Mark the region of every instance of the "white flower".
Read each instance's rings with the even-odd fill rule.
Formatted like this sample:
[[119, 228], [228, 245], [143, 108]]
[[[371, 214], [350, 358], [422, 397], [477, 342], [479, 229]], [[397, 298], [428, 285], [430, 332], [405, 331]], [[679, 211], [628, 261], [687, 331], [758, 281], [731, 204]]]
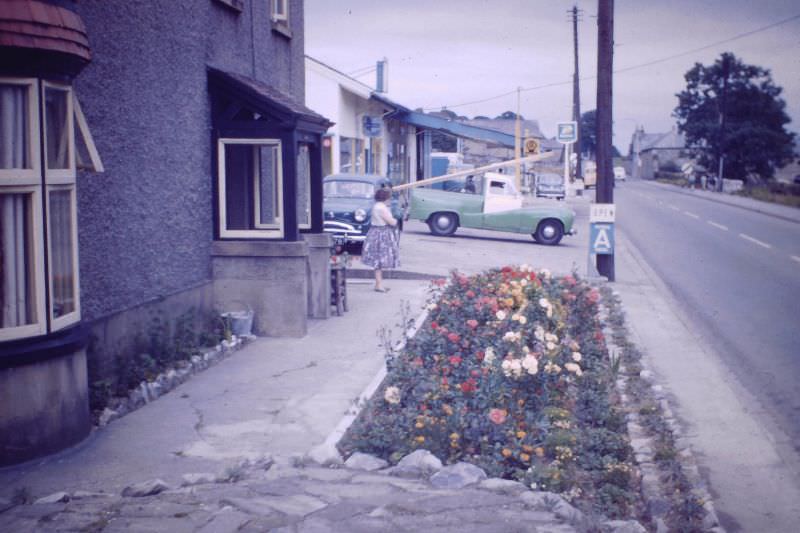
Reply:
[[517, 332], [514, 332], [508, 331], [503, 335], [503, 340], [509, 342], [519, 342], [521, 339], [521, 333]]
[[580, 367], [577, 363], [573, 363], [569, 362], [571, 363], [565, 363], [564, 367], [568, 371], [574, 373], [579, 376], [582, 375], [582, 371]]
[[580, 352], [575, 351], [572, 353], [572, 357], [573, 361], [578, 362], [579, 362], [582, 360], [582, 356]]
[[427, 305], [426, 308], [428, 311], [432, 311], [436, 309], [438, 307], [436, 303], [431, 303]]
[[549, 332], [544, 335], [546, 341], [556, 343], [559, 341], [558, 336], [552, 333]]
[[552, 374], [556, 374], [561, 372], [561, 367], [558, 365], [552, 362], [548, 362], [545, 366], [545, 372]]
[[543, 308], [547, 309], [551, 307], [551, 304], [548, 299], [544, 298], [540, 298], [538, 304]]
[[536, 339], [542, 342], [545, 340], [545, 333], [544, 329], [541, 325], [537, 325], [534, 331], [534, 335]]
[[491, 364], [495, 359], [495, 354], [493, 349], [491, 346], [486, 348], [484, 359], [484, 364], [487, 365]]
[[507, 315], [506, 312], [502, 310], [498, 310], [496, 313], [496, 318], [499, 320], [503, 320], [505, 319]]
[[532, 271], [531, 267], [527, 264], [523, 264], [519, 266], [519, 271], [522, 272], [528, 272]]
[[556, 349], [556, 344], [551, 341], [549, 341], [546, 343], [546, 347], [548, 351], [552, 351]]
[[517, 320], [521, 325], [525, 325], [527, 322], [527, 317], [523, 315], [519, 315], [518, 319]]
[[518, 359], [505, 359], [501, 365], [502, 370], [506, 377], [519, 377], [523, 374], [522, 362]]
[[522, 278], [519, 282], [520, 286], [523, 287], [527, 286], [528, 284], [528, 280], [524, 278]]
[[526, 370], [528, 374], [533, 375], [537, 374], [538, 370], [538, 361], [535, 356], [528, 354], [522, 361], [522, 367]]
[[385, 391], [384, 398], [387, 403], [394, 404], [399, 404], [401, 397], [399, 388], [395, 386], [389, 386]]
[[551, 272], [547, 269], [541, 269], [540, 272], [540, 274], [544, 279], [549, 280], [552, 276]]
[[546, 311], [546, 314], [548, 318], [551, 318], [553, 314], [553, 310], [552, 307], [548, 307]]

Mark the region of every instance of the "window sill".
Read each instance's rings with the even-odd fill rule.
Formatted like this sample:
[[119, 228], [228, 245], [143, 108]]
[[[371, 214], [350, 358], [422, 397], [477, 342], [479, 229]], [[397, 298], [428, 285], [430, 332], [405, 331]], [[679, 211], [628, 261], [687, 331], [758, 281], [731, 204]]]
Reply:
[[238, 13], [242, 13], [244, 5], [244, 0], [216, 0], [217, 2]]
[[271, 21], [271, 26], [272, 32], [280, 35], [288, 39], [292, 39], [293, 35], [288, 25], [285, 21], [275, 21]]

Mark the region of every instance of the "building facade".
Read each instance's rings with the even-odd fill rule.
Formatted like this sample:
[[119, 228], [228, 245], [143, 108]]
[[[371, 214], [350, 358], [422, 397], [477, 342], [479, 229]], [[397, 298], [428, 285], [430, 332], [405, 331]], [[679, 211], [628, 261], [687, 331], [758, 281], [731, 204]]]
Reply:
[[76, 443], [89, 432], [87, 358], [101, 376], [109, 376], [154, 312], [170, 320], [192, 308], [208, 314], [240, 304], [255, 310], [255, 333], [262, 335], [305, 335], [308, 316], [328, 316], [328, 238], [322, 233], [321, 142], [329, 121], [304, 106], [303, 1], [299, 0], [113, 0], [101, 2], [14, 0], [0, 4], [0, 204], [3, 320], [0, 324], [0, 466], [29, 459]]

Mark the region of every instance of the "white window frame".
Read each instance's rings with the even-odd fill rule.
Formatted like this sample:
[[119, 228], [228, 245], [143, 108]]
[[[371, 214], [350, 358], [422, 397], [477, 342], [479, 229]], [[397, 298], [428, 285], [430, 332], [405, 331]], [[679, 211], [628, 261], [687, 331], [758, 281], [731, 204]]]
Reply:
[[289, 16], [289, 4], [288, 0], [269, 0], [270, 6], [270, 17], [272, 21], [288, 24]]
[[[70, 231], [71, 235], [73, 252], [72, 254], [74, 307], [74, 311], [56, 318], [53, 312], [54, 291], [52, 269], [51, 267], [47, 282], [51, 301], [48, 311], [51, 325], [51, 331], [57, 331], [81, 320], [79, 265], [78, 256], [77, 210], [76, 189], [74, 185], [47, 186], [46, 204], [47, 208], [48, 222], [50, 218], [50, 192], [57, 191], [70, 191], [71, 226]], [[48, 231], [48, 257], [52, 258], [54, 256], [52, 248], [52, 237]]]
[[43, 130], [44, 133], [42, 145], [42, 149], [45, 155], [44, 159], [46, 180], [47, 184], [74, 184], [76, 179], [75, 136], [73, 93], [71, 86], [59, 84], [47, 81], [42, 81], [41, 103], [45, 102], [45, 93], [47, 88], [66, 92], [67, 118], [66, 128], [68, 137], [67, 156], [68, 167], [65, 169], [49, 169], [47, 161], [47, 122], [46, 117], [42, 116]]
[[45, 334], [47, 330], [45, 294], [44, 251], [44, 234], [43, 227], [41, 187], [32, 186], [22, 187], [10, 186], [12, 187], [1, 186], [0, 190], [1, 194], [32, 194], [31, 204], [33, 251], [31, 259], [33, 266], [33, 270], [35, 289], [35, 307], [37, 322], [20, 326], [0, 328], [0, 341], [11, 340]]
[[0, 185], [39, 185], [41, 180], [41, 145], [39, 141], [39, 111], [37, 91], [38, 81], [33, 78], [10, 78], [1, 77], [0, 81], [1, 85], [16, 85], [27, 86], [28, 116], [27, 146], [28, 152], [27, 156], [32, 168], [22, 169], [0, 169]]
[[[219, 138], [218, 143], [218, 177], [219, 219], [219, 233], [221, 238], [283, 238], [285, 225], [283, 205], [283, 161], [282, 144], [280, 139], [248, 138]], [[277, 224], [261, 224], [257, 222], [260, 218], [260, 193], [258, 189], [257, 176], [252, 176], [254, 191], [254, 217], [253, 224], [256, 229], [238, 230], [227, 228], [225, 149], [226, 145], [252, 145], [277, 147], [278, 159], [276, 180], [277, 204]], [[258, 171], [258, 165], [254, 165], [254, 171]], [[257, 157], [257, 152], [254, 152], [254, 157]]]

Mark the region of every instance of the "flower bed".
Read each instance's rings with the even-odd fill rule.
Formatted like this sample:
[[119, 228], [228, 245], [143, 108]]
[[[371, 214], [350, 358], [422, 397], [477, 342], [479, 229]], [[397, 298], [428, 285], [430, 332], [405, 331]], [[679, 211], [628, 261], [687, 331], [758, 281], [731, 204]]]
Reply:
[[428, 318], [401, 352], [393, 354], [387, 362], [388, 373], [381, 388], [366, 406], [338, 446], [345, 456], [359, 450], [394, 462], [416, 449], [427, 449], [447, 464], [465, 460], [482, 468], [491, 476], [519, 480], [532, 488], [557, 492], [583, 507], [615, 518], [640, 515], [631, 452], [625, 432], [625, 423], [613, 389], [615, 366], [610, 362], [597, 313], [600, 292], [573, 276], [557, 277], [522, 266], [497, 269], [469, 277], [458, 273], [434, 283]]

